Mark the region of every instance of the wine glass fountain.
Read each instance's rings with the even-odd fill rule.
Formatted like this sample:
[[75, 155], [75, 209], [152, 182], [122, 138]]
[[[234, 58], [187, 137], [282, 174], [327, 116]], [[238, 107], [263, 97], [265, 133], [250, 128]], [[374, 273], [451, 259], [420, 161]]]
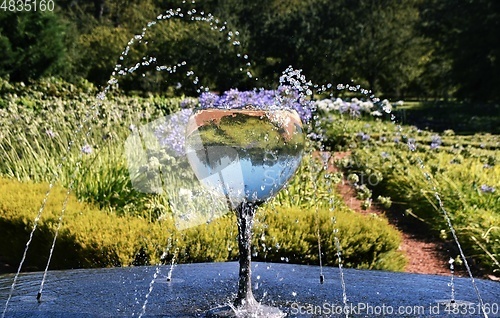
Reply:
[[261, 304], [254, 298], [251, 285], [251, 244], [253, 220], [257, 207], [276, 194], [295, 173], [300, 164], [304, 148], [304, 137], [301, 119], [295, 110], [283, 109], [273, 109], [265, 110], [247, 106], [237, 109], [206, 109], [195, 111], [188, 121], [186, 132], [186, 152], [189, 163], [196, 176], [204, 186], [216, 192], [226, 200], [229, 208], [236, 213], [238, 224], [239, 267], [239, 279], [237, 296], [232, 305], [212, 309], [207, 313], [207, 317], [281, 317], [285, 316], [279, 309]]

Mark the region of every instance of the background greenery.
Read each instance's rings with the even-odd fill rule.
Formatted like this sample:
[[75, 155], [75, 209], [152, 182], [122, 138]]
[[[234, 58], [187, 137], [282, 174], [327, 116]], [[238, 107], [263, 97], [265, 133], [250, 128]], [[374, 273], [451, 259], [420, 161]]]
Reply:
[[[179, 262], [226, 261], [237, 258], [237, 226], [233, 215], [228, 215], [212, 222], [181, 231], [176, 228], [168, 195], [147, 194], [136, 191], [131, 184], [123, 143], [130, 134], [130, 124], [137, 126], [179, 109], [182, 98], [146, 97], [111, 95], [96, 108], [91, 107], [98, 102], [93, 86], [86, 81], [75, 85], [50, 78], [29, 86], [0, 81], [3, 107], [0, 111], [0, 205], [0, 261], [15, 267], [19, 264], [24, 248], [50, 182], [55, 183], [38, 224], [24, 269], [29, 270], [40, 270], [44, 268], [68, 190], [71, 186], [71, 193], [56, 245], [52, 268], [66, 268], [137, 265], [145, 264], [168, 263], [174, 258]], [[318, 230], [320, 234], [324, 264], [333, 265], [338, 263], [335, 236], [340, 240], [342, 257], [345, 266], [370, 269], [403, 270], [407, 260], [399, 248], [402, 236], [382, 217], [360, 215], [348, 209], [333, 191], [334, 182], [330, 177], [321, 162], [308, 155], [298, 173], [286, 189], [259, 211], [254, 240], [254, 260], [318, 264]], [[163, 153], [152, 154], [159, 160], [171, 160]], [[82, 146], [88, 146], [92, 151], [82, 152]]]
[[[221, 92], [229, 88], [277, 87], [280, 74], [289, 65], [303, 69], [303, 74], [314, 83], [349, 83], [370, 89], [377, 97], [419, 100], [394, 109], [398, 119], [440, 131], [443, 143], [439, 149], [429, 148], [433, 133], [384, 121], [322, 113], [324, 145], [335, 151], [348, 151], [351, 157], [338, 164], [351, 182], [363, 175], [375, 175], [376, 185], [357, 183], [358, 195], [368, 206], [376, 201], [388, 207], [391, 202], [423, 221], [436, 234], [449, 241], [448, 229], [432, 196], [437, 189], [475, 268], [490, 273], [499, 273], [498, 203], [498, 136], [486, 134], [457, 137], [450, 128], [460, 133], [499, 132], [499, 44], [500, 4], [492, 0], [456, 1], [419, 0], [403, 1], [375, 0], [205, 1], [201, 2], [117, 0], [58, 1], [55, 12], [0, 12], [0, 118], [0, 184], [4, 187], [0, 195], [2, 243], [0, 259], [16, 266], [48, 182], [58, 179], [56, 200], [39, 228], [29, 265], [38, 270], [44, 263], [65, 190], [71, 186], [74, 192], [58, 245], [64, 252], [53, 261], [57, 268], [141, 264], [171, 260], [174, 255], [181, 261], [234, 260], [234, 221], [229, 218], [181, 233], [173, 229], [167, 197], [138, 193], [131, 185], [122, 146], [132, 127], [178, 110], [184, 96], [196, 96], [199, 85]], [[259, 213], [264, 220], [257, 226], [256, 257], [261, 260], [317, 263], [316, 221], [319, 226], [327, 264], [335, 264], [334, 233], [338, 230], [345, 265], [354, 267], [401, 270], [406, 262], [397, 249], [401, 240], [383, 217], [359, 216], [349, 212], [331, 190], [345, 175], [327, 173], [322, 163], [307, 160], [290, 186]], [[181, 7], [184, 14], [195, 7], [197, 16], [209, 16], [208, 11], [221, 19], [202, 23], [176, 17], [152, 25], [142, 39], [133, 38], [161, 13]], [[106, 100], [95, 96], [107, 83], [113, 71], [131, 68], [140, 60], [141, 69], [119, 79], [119, 89], [108, 92]], [[416, 152], [407, 151], [408, 139], [416, 139]], [[132, 38], [136, 40], [121, 60], [119, 56]], [[353, 96], [347, 91], [333, 90], [335, 94], [347, 99]], [[164, 65], [179, 69], [157, 72], [155, 67]], [[496, 192], [481, 191], [483, 184], [495, 188]], [[93, 151], [81, 153], [87, 145]]]
[[[220, 92], [232, 87], [275, 86], [279, 75], [288, 66], [303, 69], [303, 73], [315, 83], [354, 83], [371, 90], [378, 96], [404, 99], [415, 98], [430, 100], [455, 98], [485, 102], [498, 101], [500, 96], [499, 62], [500, 41], [496, 31], [500, 22], [500, 4], [493, 0], [457, 1], [449, 0], [335, 0], [259, 0], [253, 1], [227, 0], [191, 2], [150, 0], [144, 1], [103, 0], [97, 1], [57, 0], [55, 12], [0, 12], [0, 50], [4, 53], [0, 64], [0, 76], [7, 76], [13, 81], [27, 81], [50, 75], [63, 78], [74, 83], [83, 77], [96, 85], [104, 85], [117, 63], [128, 64], [117, 59], [133, 35], [141, 33], [146, 24], [168, 9], [182, 8], [184, 13], [193, 8], [206, 17], [210, 13], [217, 17], [221, 27], [226, 20], [228, 26], [221, 32], [213, 31], [208, 23], [193, 22], [188, 17], [167, 19], [154, 25], [140, 44], [133, 46], [128, 55], [135, 64], [143, 55], [157, 58], [156, 65], [175, 65], [183, 60], [199, 76], [202, 84]], [[188, 82], [184, 71], [177, 75], [154, 74], [145, 68], [149, 76], [142, 78], [141, 73], [122, 85], [123, 89], [165, 93], [174, 89], [179, 93], [193, 94], [193, 85]], [[237, 57], [237, 53], [249, 55], [249, 69], [259, 81], [243, 76], [239, 70], [247, 61]], [[234, 32], [231, 40], [227, 41], [228, 31]], [[241, 41], [237, 46], [230, 44], [235, 40]]]
[[[323, 114], [323, 125], [326, 136], [324, 143], [328, 147], [337, 151], [347, 151], [350, 155], [336, 161], [336, 165], [345, 171], [348, 180], [357, 190], [359, 198], [364, 199], [367, 206], [374, 203], [394, 208], [394, 213], [418, 219], [415, 225], [429, 229], [428, 236], [451, 241], [452, 235], [443, 211], [447, 213], [456, 232], [470, 264], [486, 272], [495, 273], [500, 272], [500, 209], [500, 194], [498, 190], [500, 183], [500, 171], [498, 163], [500, 140], [498, 135], [480, 134], [466, 136], [456, 135], [451, 129], [439, 134], [409, 126], [404, 126], [371, 118], [360, 119], [332, 112]], [[451, 256], [459, 254], [458, 250], [455, 246], [450, 252]], [[415, 149], [411, 151], [409, 144], [414, 145]], [[441, 207], [436, 196], [443, 202]], [[438, 140], [438, 144], [432, 144]]]
[[[181, 263], [237, 260], [238, 252], [236, 237], [237, 229], [235, 215], [229, 214], [210, 223], [180, 231], [175, 227], [172, 215], [155, 221], [131, 216], [120, 216], [114, 213], [107, 213], [88, 204], [78, 202], [72, 194], [63, 217], [64, 222], [58, 236], [56, 248], [51, 264], [51, 269], [143, 265], [164, 263], [168, 264], [174, 259]], [[337, 250], [334, 237], [338, 238], [342, 247], [343, 266], [368, 269], [403, 270], [407, 260], [399, 249], [401, 235], [382, 217], [362, 215], [351, 211], [339, 202], [334, 212], [324, 208], [316, 211], [298, 207], [293, 208], [270, 205], [258, 210], [253, 246], [253, 259], [258, 261], [287, 262], [302, 264], [318, 264], [318, 247], [317, 228], [320, 232], [324, 265], [338, 265]], [[33, 217], [38, 211], [48, 187], [46, 183], [27, 183], [1, 178], [0, 183], [2, 198], [0, 205], [0, 227], [3, 237], [0, 241], [0, 257], [4, 262], [14, 265], [20, 262], [23, 250], [33, 226]], [[61, 216], [61, 207], [66, 197], [66, 189], [56, 187], [46, 204], [25, 263], [25, 270], [41, 270], [45, 267], [54, 235]]]

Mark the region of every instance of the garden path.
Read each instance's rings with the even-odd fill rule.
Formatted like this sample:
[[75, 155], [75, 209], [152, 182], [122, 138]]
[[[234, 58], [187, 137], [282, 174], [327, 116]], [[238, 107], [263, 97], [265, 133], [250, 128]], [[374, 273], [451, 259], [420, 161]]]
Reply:
[[[343, 199], [347, 206], [358, 213], [384, 215], [388, 218], [389, 222], [402, 233], [402, 243], [400, 249], [407, 255], [408, 263], [404, 272], [415, 273], [428, 274], [451, 275], [448, 262], [449, 256], [447, 252], [447, 248], [444, 242], [440, 242], [438, 238], [430, 236], [429, 232], [426, 225], [417, 219], [410, 216], [405, 216], [404, 213], [396, 208], [392, 208], [387, 211], [373, 202], [370, 208], [363, 210], [362, 205], [363, 201], [356, 198], [356, 190], [351, 186], [347, 180], [344, 180], [337, 185], [337, 192]], [[338, 168], [334, 165], [334, 161], [349, 156], [349, 152], [339, 152], [330, 157], [329, 168], [332, 171], [338, 171]], [[458, 271], [458, 276], [463, 276], [462, 272]]]

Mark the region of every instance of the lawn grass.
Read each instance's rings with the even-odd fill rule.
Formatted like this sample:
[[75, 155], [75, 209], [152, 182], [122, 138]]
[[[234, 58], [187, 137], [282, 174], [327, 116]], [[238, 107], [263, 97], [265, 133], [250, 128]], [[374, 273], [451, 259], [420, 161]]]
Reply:
[[394, 111], [401, 123], [407, 125], [413, 125], [422, 129], [431, 130], [437, 132], [442, 132], [452, 129], [456, 134], [465, 135], [472, 135], [478, 133], [483, 133], [500, 134], [500, 105], [496, 104], [482, 104], [453, 101], [436, 101], [434, 102], [405, 102], [402, 106], [398, 106]]

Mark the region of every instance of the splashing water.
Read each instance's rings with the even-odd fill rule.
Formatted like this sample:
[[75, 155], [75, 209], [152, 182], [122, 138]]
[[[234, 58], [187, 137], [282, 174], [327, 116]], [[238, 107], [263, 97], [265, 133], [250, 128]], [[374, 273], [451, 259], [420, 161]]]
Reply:
[[138, 317], [140, 318], [144, 315], [146, 314], [146, 310], [149, 298], [154, 288], [154, 285], [157, 278], [160, 272], [161, 268], [160, 266], [156, 266], [155, 272], [151, 281], [149, 285], [148, 291], [146, 295], [145, 294], [145, 299], [141, 309], [141, 312]]
[[[339, 265], [338, 265], [341, 282], [342, 290], [342, 300], [344, 305], [344, 309], [348, 307], [348, 300], [346, 290], [346, 284], [344, 278], [342, 263], [341, 252], [341, 247], [340, 242], [337, 236], [335, 234], [334, 239], [337, 252], [337, 256]], [[344, 313], [346, 314], [346, 318], [348, 317], [348, 310]], [[334, 229], [334, 233], [336, 234], [336, 232]]]
[[448, 263], [450, 263], [449, 264], [451, 276], [449, 286], [450, 284], [451, 292], [450, 301], [451, 303], [455, 303], [455, 293], [454, 274], [454, 259], [452, 258], [451, 257]]
[[[210, 14], [198, 14], [194, 9], [184, 13], [181, 9], [169, 10], [164, 14], [158, 16], [156, 21], [152, 21], [144, 28], [140, 34], [131, 39], [118, 59], [123, 61], [135, 43], [141, 43], [149, 29], [159, 22], [175, 18], [189, 17], [190, 20], [209, 23], [213, 31], [222, 32], [227, 30], [226, 23], [220, 24], [216, 18]], [[146, 57], [141, 61], [125, 68], [122, 64], [117, 64], [107, 85], [97, 97], [97, 103], [91, 107], [76, 131], [75, 135], [81, 134], [85, 124], [99, 115], [99, 109], [110, 89], [118, 83], [118, 78], [134, 73], [143, 67], [147, 67], [156, 63], [156, 57]], [[289, 67], [283, 73], [279, 81], [282, 87], [292, 87], [294, 91], [298, 91], [301, 98], [312, 97], [313, 92], [320, 94], [332, 89], [334, 85], [328, 84], [320, 86], [309, 82], [300, 71]], [[33, 237], [51, 191], [58, 176], [54, 175], [50, 183], [37, 215], [34, 220], [33, 227], [27, 243], [2, 314], [2, 318], [4, 317], [16, 285], [17, 280]], [[434, 196], [454, 238], [470, 277], [485, 317], [484, 305], [468, 264], [459, 242], [447, 211], [435, 186], [433, 185]], [[76, 175], [76, 169], [70, 181], [51, 248], [48, 261], [44, 273], [37, 299], [40, 300], [60, 226], [61, 226], [66, 208], [68, 198], [72, 190]], [[340, 241], [334, 229], [334, 237], [342, 285], [344, 305], [347, 305], [346, 285], [343, 277]], [[352, 92], [359, 92], [375, 102], [379, 101], [371, 92], [362, 88], [358, 85], [346, 85], [340, 84], [335, 88], [339, 91], [344, 90]], [[188, 67], [184, 60], [176, 64], [156, 66], [156, 71], [172, 73]], [[143, 304], [139, 318], [146, 314], [146, 306], [161, 268], [157, 266]], [[210, 88], [199, 85], [200, 80], [192, 70], [187, 70], [186, 76], [192, 78], [198, 93], [206, 92]], [[321, 242], [318, 224], [318, 246], [320, 273], [320, 282], [323, 282]], [[235, 46], [239, 46], [240, 42], [236, 38], [237, 33], [228, 31], [227, 39]], [[248, 67], [244, 70], [249, 78], [253, 76], [249, 70], [250, 64], [247, 55], [239, 55]], [[174, 254], [167, 279], [171, 277], [175, 261]], [[454, 302], [455, 293], [452, 274], [452, 291], [451, 298]], [[304, 112], [314, 113], [314, 106], [310, 105]], [[315, 133], [312, 127], [307, 126], [309, 135]], [[67, 152], [71, 150], [74, 142], [70, 141], [68, 145]], [[60, 169], [65, 158], [65, 154], [60, 160], [58, 167]], [[409, 142], [408, 146], [413, 151], [415, 150], [414, 143]], [[386, 107], [382, 110], [389, 114], [392, 110]], [[420, 163], [422, 171], [426, 171], [422, 160]], [[424, 172], [427, 181], [431, 182], [429, 175]], [[391, 114], [391, 120], [395, 123], [395, 116]], [[82, 159], [82, 154], [79, 155], [78, 164]], [[453, 274], [453, 263], [449, 263]], [[91, 130], [87, 130], [86, 134], [87, 138]], [[348, 111], [357, 112], [352, 109]]]
[[[420, 169], [426, 181], [431, 187], [433, 195], [438, 204], [437, 204], [439, 211], [442, 215], [452, 235], [454, 242], [458, 249], [462, 260], [469, 276], [472, 285], [479, 303], [479, 306], [484, 317], [488, 317], [486, 312], [484, 303], [462, 248], [448, 212], [445, 208], [440, 194], [426, 169], [423, 159], [417, 156], [417, 161]], [[382, 104], [382, 111], [390, 115], [390, 120], [397, 128], [397, 130], [401, 135], [402, 131], [402, 126], [397, 123], [397, 118], [392, 112], [392, 107], [386, 100], [382, 101], [376, 97], [368, 90], [361, 88], [358, 84], [357, 86], [340, 84], [336, 87], [338, 91], [347, 90], [350, 92], [359, 92], [374, 104]], [[414, 152], [418, 149], [414, 138], [407, 138], [407, 146], [410, 151]], [[355, 117], [359, 117], [359, 109], [350, 109], [351, 116]], [[329, 83], [327, 86], [322, 86], [318, 91], [318, 93], [323, 93], [332, 86]], [[454, 284], [451, 282], [452, 290], [452, 299], [454, 302]], [[378, 110], [372, 113], [373, 116], [380, 116], [381, 114]], [[333, 97], [333, 93], [330, 93], [330, 97]], [[450, 267], [454, 267], [452, 263]]]
[[[97, 94], [96, 103], [92, 105], [90, 109], [86, 111], [84, 117], [74, 133], [73, 138], [68, 143], [66, 150], [59, 160], [56, 171], [60, 169], [67, 158], [67, 154], [71, 151], [74, 145], [74, 141], [82, 132], [87, 123], [99, 116], [99, 109], [103, 104], [109, 91], [118, 83], [118, 77], [126, 76], [133, 73], [142, 67], [146, 67], [156, 62], [155, 57], [146, 57], [141, 61], [129, 67], [125, 67], [121, 64], [116, 64], [110, 79], [107, 84], [101, 92]], [[56, 181], [59, 176], [55, 173], [50, 180], [48, 189], [45, 194], [38, 212], [33, 222], [33, 226], [27, 242], [17, 271], [14, 277], [1, 317], [4, 318], [15, 289], [17, 282], [39, 221], [45, 209], [47, 201], [50, 195]], [[126, 47], [119, 56], [119, 60], [123, 61], [130, 51], [132, 46], [136, 43], [140, 43], [150, 28], [160, 21], [168, 20], [172, 18], [183, 18], [185, 14], [178, 8], [169, 10], [164, 14], [159, 15], [156, 21], [152, 21], [143, 29], [141, 34], [134, 36], [128, 43]], [[60, 216], [58, 220], [59, 222], [55, 232], [47, 263], [37, 296], [37, 300], [41, 300], [44, 285], [47, 273], [58, 235], [59, 230], [61, 226], [69, 197], [74, 185], [76, 174], [76, 169], [70, 179]], [[216, 18], [210, 14], [206, 15], [202, 12], [198, 14], [194, 8], [186, 13], [192, 21], [201, 21], [210, 24], [212, 30], [223, 32], [226, 28], [226, 23], [221, 26]], [[156, 67], [156, 71], [166, 71], [170, 73], [174, 73], [180, 68], [186, 66], [186, 62], [182, 61], [172, 66], [162, 65]], [[82, 163], [83, 150], [81, 151], [75, 165], [78, 167]], [[232, 40], [238, 34], [228, 31], [228, 41]], [[91, 128], [87, 127], [84, 138], [88, 138], [91, 132]], [[197, 90], [198, 93], [209, 89], [201, 86]], [[188, 71], [186, 75], [190, 77], [194, 75], [194, 71]], [[237, 39], [233, 41], [233, 46], [238, 46], [239, 42]], [[199, 80], [195, 75], [193, 83], [198, 84]], [[237, 56], [243, 59], [249, 59], [245, 54], [242, 58], [239, 53]], [[244, 63], [248, 68], [252, 65], [248, 61]], [[252, 77], [251, 72], [247, 70], [247, 76]]]
[[174, 254], [171, 261], [170, 266], [166, 279], [167, 281], [171, 281], [172, 280], [172, 276], [173, 270], [175, 266], [176, 258], [176, 256], [178, 252], [178, 248], [176, 248], [174, 252]]
[[[465, 266], [475, 292], [476, 296], [478, 300], [481, 311], [486, 318], [489, 317], [485, 309], [485, 305], [478, 288], [471, 270], [460, 243], [454, 227], [453, 226], [448, 212], [445, 208], [443, 202], [434, 182], [433, 184], [429, 173], [426, 170], [425, 164], [419, 156], [417, 159], [420, 168], [424, 176], [426, 181], [430, 184], [435, 198], [438, 203], [439, 210], [442, 214], [451, 233], [455, 243], [459, 251], [462, 260]], [[454, 296], [454, 292], [453, 275], [452, 276], [452, 302], [455, 302]], [[454, 267], [453, 263], [450, 263], [450, 268], [454, 271]], [[416, 150], [411, 147], [410, 148], [411, 152]]]
[[[26, 259], [27, 253], [32, 242], [33, 236], [37, 228], [39, 222], [44, 211], [49, 197], [58, 177], [57, 172], [52, 175], [49, 184], [48, 189], [45, 194], [37, 214], [33, 222], [33, 225], [20, 262], [12, 283], [1, 318], [4, 318], [13, 295], [21, 270]], [[40, 284], [40, 288], [36, 298], [39, 302], [41, 299], [42, 293], [48, 270], [55, 246], [58, 235], [63, 219], [69, 198], [69, 196], [73, 188], [76, 176], [76, 169], [71, 178], [60, 215], [58, 219], [58, 223], [52, 244], [50, 250], [48, 260], [44, 271], [42, 280]], [[97, 103], [92, 105], [90, 109], [86, 111], [81, 123], [77, 127], [74, 133], [74, 136], [79, 136], [82, 132], [84, 126], [88, 121], [93, 120], [95, 116], [99, 113], [97, 109], [102, 105], [104, 95], [99, 95]], [[61, 157], [56, 167], [56, 172], [60, 169], [67, 158], [67, 153], [69, 153], [74, 145], [74, 141], [70, 140], [65, 152]], [[80, 152], [76, 162], [77, 168], [82, 161], [83, 152]], [[91, 132], [90, 127], [85, 131], [84, 139], [88, 138]], [[105, 93], [111, 88], [108, 86], [104, 90]]]
[[[68, 190], [64, 201], [62, 210], [58, 220], [58, 223], [49, 254], [49, 256], [40, 286], [40, 287], [39, 291], [37, 295], [37, 299], [40, 303], [41, 299], [42, 293], [47, 274], [54, 250], [59, 231], [62, 224], [63, 219], [65, 211], [66, 210], [69, 197], [69, 194], [70, 190]], [[68, 188], [71, 189], [71, 187]]]

